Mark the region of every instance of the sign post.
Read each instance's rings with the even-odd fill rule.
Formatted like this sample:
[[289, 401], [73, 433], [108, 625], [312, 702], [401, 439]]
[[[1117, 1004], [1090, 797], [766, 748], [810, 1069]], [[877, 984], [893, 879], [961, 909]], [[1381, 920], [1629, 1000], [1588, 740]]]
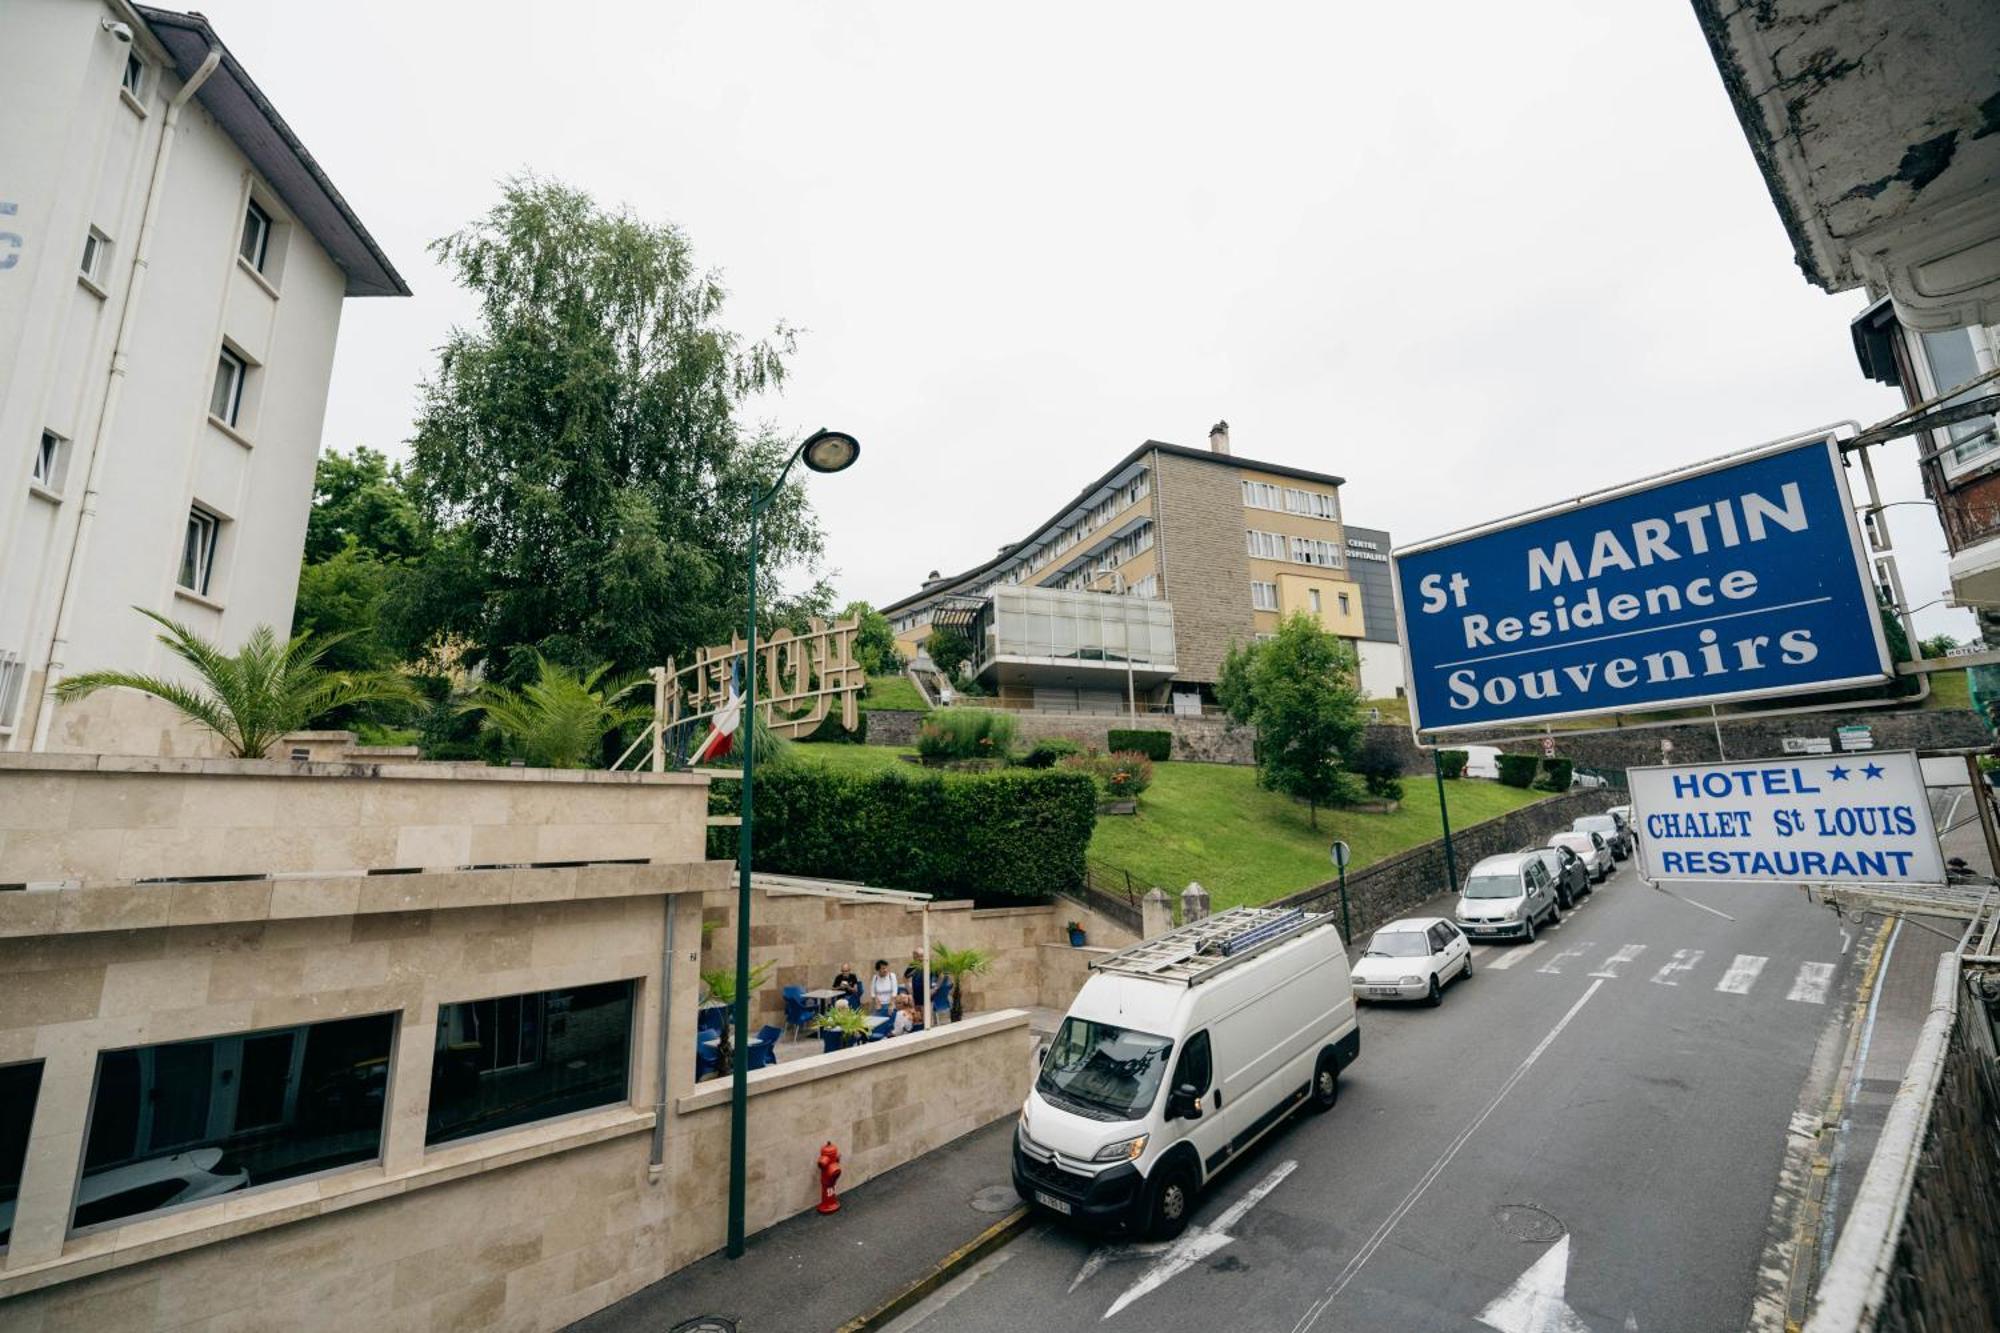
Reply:
[[1683, 884], [1710, 881], [1816, 883], [1831, 885], [1943, 885], [1947, 880], [1918, 757], [1913, 752], [1873, 752], [1863, 755], [1789, 755], [1771, 759], [1629, 770], [1641, 878], [1654, 882]]
[[1397, 551], [1393, 582], [1407, 659], [1413, 732], [1422, 734], [1763, 698], [1877, 683], [1891, 676], [1891, 666], [1836, 443], [1831, 437], [1773, 445]]
[[1348, 945], [1352, 943], [1351, 926], [1345, 872], [1350, 856], [1350, 850], [1346, 841], [1336, 840], [1331, 845], [1331, 858], [1338, 872], [1342, 911], [1342, 925], [1343, 939]]
[[1457, 892], [1458, 886], [1454, 850], [1449, 822], [1447, 797], [1440, 753], [1435, 748], [1432, 752], [1439, 801], [1443, 843], [1448, 881], [1445, 892]]

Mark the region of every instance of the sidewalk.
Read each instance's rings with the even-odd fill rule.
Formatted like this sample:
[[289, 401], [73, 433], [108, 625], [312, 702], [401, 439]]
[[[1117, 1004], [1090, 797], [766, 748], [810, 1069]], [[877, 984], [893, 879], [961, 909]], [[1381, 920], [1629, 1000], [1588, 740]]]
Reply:
[[662, 1333], [704, 1316], [730, 1319], [742, 1333], [832, 1330], [883, 1305], [1019, 1206], [1011, 1183], [1010, 1148], [1015, 1119], [1010, 1115], [841, 1195], [841, 1211], [826, 1217], [810, 1211], [750, 1236], [740, 1260], [715, 1253], [571, 1326], [580, 1333]]

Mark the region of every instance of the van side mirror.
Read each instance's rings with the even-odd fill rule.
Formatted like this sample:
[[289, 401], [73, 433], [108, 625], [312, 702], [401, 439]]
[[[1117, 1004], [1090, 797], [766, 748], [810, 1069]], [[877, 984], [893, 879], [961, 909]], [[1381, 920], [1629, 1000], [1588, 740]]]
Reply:
[[1203, 1114], [1200, 1103], [1200, 1094], [1193, 1084], [1182, 1084], [1172, 1090], [1166, 1110], [1166, 1119], [1199, 1119]]

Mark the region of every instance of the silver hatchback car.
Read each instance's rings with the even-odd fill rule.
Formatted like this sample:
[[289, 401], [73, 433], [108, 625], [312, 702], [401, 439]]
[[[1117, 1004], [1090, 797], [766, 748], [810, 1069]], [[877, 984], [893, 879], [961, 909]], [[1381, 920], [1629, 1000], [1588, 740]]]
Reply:
[[1455, 911], [1455, 923], [1464, 934], [1472, 939], [1517, 938], [1527, 942], [1535, 939], [1538, 922], [1553, 924], [1561, 920], [1561, 909], [1553, 880], [1538, 851], [1486, 857], [1476, 864], [1467, 879]]

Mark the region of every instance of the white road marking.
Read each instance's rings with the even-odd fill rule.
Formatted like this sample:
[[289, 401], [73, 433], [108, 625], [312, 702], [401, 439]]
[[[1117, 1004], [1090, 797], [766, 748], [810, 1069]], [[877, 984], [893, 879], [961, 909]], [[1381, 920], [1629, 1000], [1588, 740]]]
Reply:
[[1840, 950], [1840, 954], [1844, 957], [1848, 953], [1852, 943], [1852, 936], [1850, 931], [1846, 929], [1841, 929], [1841, 935], [1842, 941]]
[[1732, 922], [1736, 919], [1727, 913], [1674, 892], [1656, 883], [1648, 885], [1655, 891]]
[[1604, 983], [1596, 979], [1507, 1078], [1486, 1106], [1444, 1151], [1345, 1266], [1330, 1289], [1308, 1309], [1295, 1326], [1293, 1333], [1307, 1333], [1382, 1245], [1405, 1216], [1456, 1157], [1468, 1141], [1572, 1021]]
[[1754, 985], [1768, 960], [1766, 956], [1746, 955], [1737, 955], [1715, 988], [1719, 992], [1738, 994], [1747, 994]]
[[1506, 951], [1506, 956], [1498, 959], [1490, 964], [1492, 970], [1504, 970], [1517, 965], [1533, 953], [1543, 947], [1546, 941], [1539, 940], [1514, 947]]
[[1830, 987], [1834, 970], [1834, 964], [1817, 962], [1806, 962], [1801, 964], [1794, 982], [1786, 997], [1790, 1001], [1812, 1004], [1824, 1004]]
[[1591, 1333], [1564, 1298], [1571, 1237], [1566, 1233], [1523, 1273], [1507, 1292], [1483, 1308], [1476, 1321], [1502, 1333]]
[[1645, 951], [1647, 946], [1639, 944], [1628, 944], [1623, 946], [1607, 958], [1598, 970], [1587, 974], [1593, 977], [1607, 979], [1617, 979], [1619, 974], [1617, 970], [1622, 964], [1636, 960], [1639, 955]]
[[1563, 949], [1536, 970], [1541, 973], [1560, 974], [1562, 970], [1562, 964], [1568, 960], [1582, 956], [1593, 948], [1593, 942], [1586, 941], [1572, 948]]
[[1690, 971], [1698, 965], [1704, 955], [1704, 951], [1681, 949], [1675, 951], [1671, 960], [1661, 968], [1652, 978], [1653, 983], [1668, 986], [1678, 986], [1678, 974]]
[[1493, 950], [1493, 946], [1489, 945], [1473, 946], [1470, 950], [1471, 957], [1476, 961], [1484, 959]]
[[1285, 1161], [1207, 1226], [1191, 1225], [1179, 1238], [1168, 1244], [1101, 1246], [1092, 1252], [1069, 1287], [1071, 1292], [1112, 1260], [1141, 1255], [1156, 1255], [1155, 1262], [1114, 1301], [1102, 1318], [1108, 1319], [1133, 1302], [1233, 1242], [1230, 1230], [1297, 1167], [1297, 1161]]

